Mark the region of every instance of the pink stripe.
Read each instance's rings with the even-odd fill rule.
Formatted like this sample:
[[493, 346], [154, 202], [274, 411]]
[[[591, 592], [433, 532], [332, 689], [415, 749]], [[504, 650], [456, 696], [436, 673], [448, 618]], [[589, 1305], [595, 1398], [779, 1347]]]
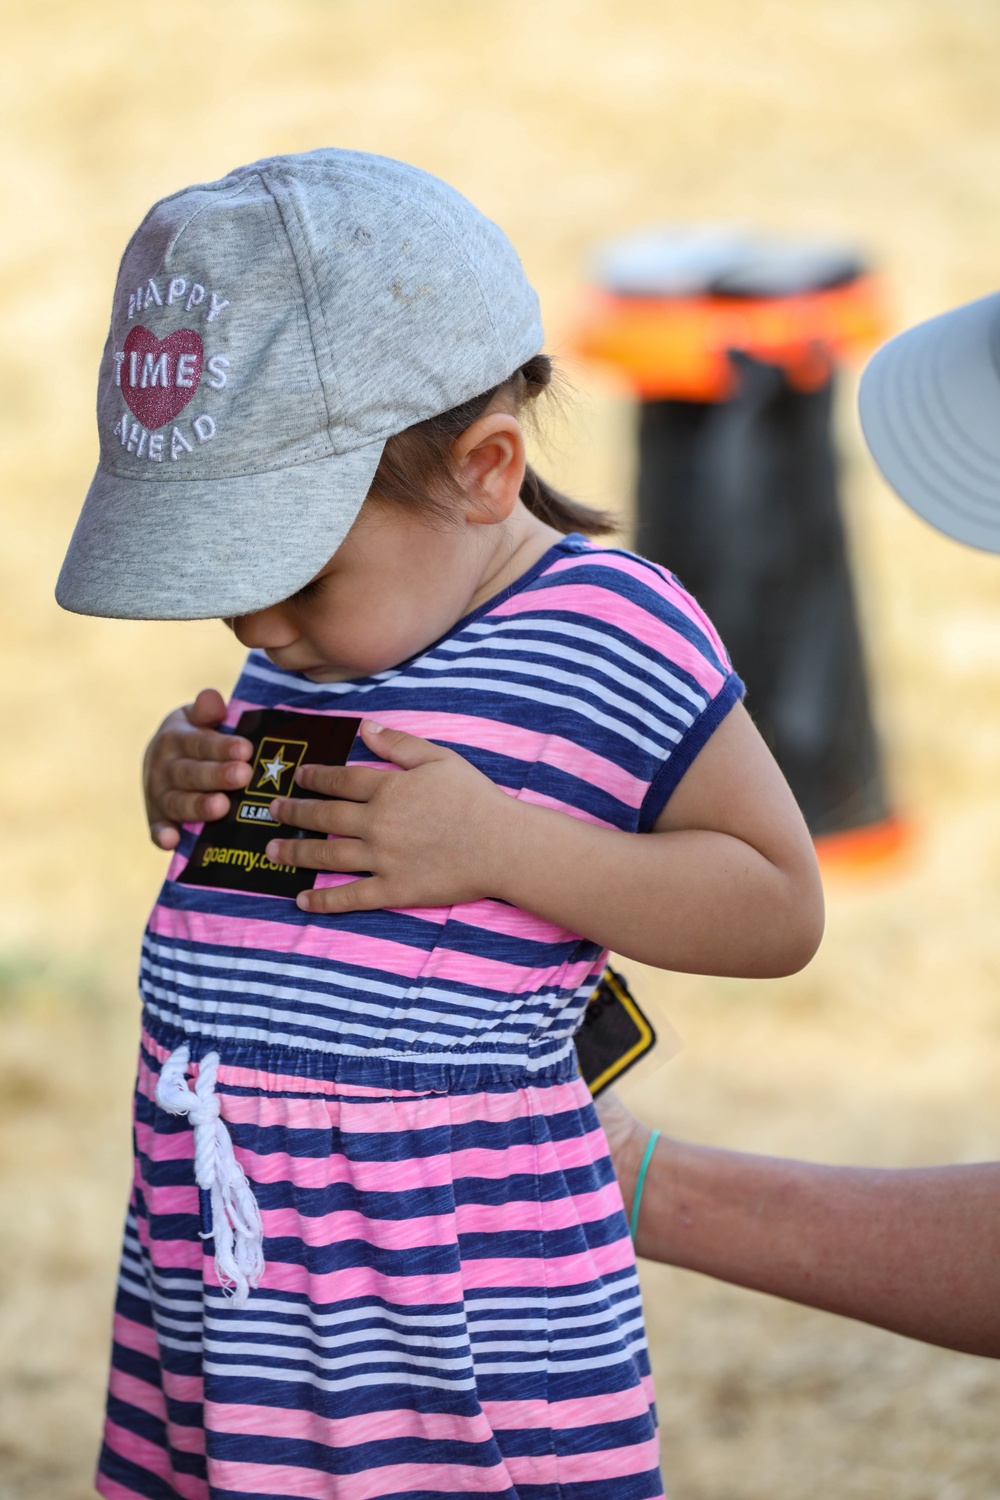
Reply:
[[[639, 807], [645, 794], [646, 784], [610, 760], [563, 737], [459, 713], [430, 712], [415, 710], [387, 710], [379, 708], [379, 722], [434, 742], [478, 748], [533, 764], [543, 763], [601, 787], [630, 807]], [[225, 722], [234, 725], [240, 714], [261, 705], [233, 699]]]
[[[304, 1217], [296, 1207], [262, 1211], [265, 1238], [288, 1236], [307, 1246], [322, 1246], [358, 1239], [375, 1248], [399, 1251], [433, 1246], [446, 1247], [455, 1245], [454, 1214], [415, 1216], [400, 1220], [372, 1220], [354, 1210], [341, 1210], [315, 1217]], [[537, 1207], [533, 1227], [537, 1227]]]
[[462, 1280], [457, 1271], [431, 1275], [395, 1276], [377, 1272], [367, 1267], [350, 1267], [326, 1273], [311, 1273], [304, 1267], [288, 1263], [268, 1261], [262, 1286], [269, 1289], [308, 1295], [315, 1302], [329, 1303], [356, 1298], [380, 1298], [405, 1306], [424, 1304], [431, 1305], [446, 1305], [461, 1301], [463, 1294]]
[[[572, 610], [587, 619], [608, 622], [686, 672], [712, 697], [719, 691], [724, 678], [700, 651], [681, 634], [637, 604], [598, 586], [580, 585], [572, 589]], [[567, 590], [557, 584], [552, 587], [520, 594], [498, 606], [494, 613], [511, 617], [567, 607]]]
[[167, 1397], [178, 1402], [199, 1403], [203, 1400], [203, 1381], [202, 1376], [177, 1374], [168, 1370], [162, 1370], [162, 1377], [164, 1390]]
[[540, 1288], [572, 1286], [596, 1280], [619, 1271], [634, 1268], [635, 1260], [631, 1239], [626, 1235], [620, 1239], [604, 1246], [593, 1247], [584, 1252], [546, 1259], [536, 1257], [471, 1259], [462, 1261], [462, 1283], [469, 1289], [496, 1289], [527, 1286]]
[[500, 1493], [511, 1488], [511, 1481], [504, 1464], [486, 1468], [454, 1464], [406, 1464], [388, 1465], [357, 1474], [335, 1475], [291, 1465], [249, 1464], [217, 1460], [211, 1466], [213, 1488], [252, 1494], [291, 1495], [307, 1500], [376, 1500], [387, 1495], [404, 1495], [409, 1492], [427, 1490], [448, 1494], [464, 1491], [476, 1494]]
[[[315, 1128], [326, 1128], [335, 1118], [342, 1128], [363, 1135], [395, 1133], [442, 1128], [467, 1123], [505, 1124], [517, 1120], [558, 1113], [557, 1109], [533, 1109], [524, 1095], [544, 1092], [537, 1090], [512, 1091], [502, 1094], [471, 1094], [467, 1096], [432, 1095], [421, 1098], [404, 1097], [368, 1101], [315, 1099], [294, 1101], [294, 1112], [290, 1117], [289, 1100], [269, 1096], [223, 1095], [222, 1113], [229, 1122], [259, 1125], [302, 1125]], [[238, 1080], [230, 1075], [244, 1070], [221, 1068], [220, 1077], [226, 1086], [236, 1086]], [[571, 1112], [576, 1102], [572, 1097], [562, 1103], [564, 1111]], [[555, 1087], [545, 1093], [569, 1092], [569, 1084]]]
[[601, 787], [630, 807], [639, 807], [646, 792], [646, 784], [606, 758], [561, 736], [465, 715], [414, 711], [380, 711], [379, 722], [433, 741], [484, 749], [531, 764], [544, 764]]
[[[381, 1298], [402, 1305], [446, 1305], [463, 1299], [463, 1289], [501, 1289], [569, 1287], [591, 1282], [623, 1270], [634, 1269], [634, 1251], [627, 1235], [617, 1242], [581, 1253], [549, 1260], [532, 1257], [464, 1261], [459, 1271], [428, 1275], [399, 1276], [376, 1272], [367, 1267], [352, 1267], [326, 1273], [310, 1273], [304, 1266], [268, 1261], [262, 1287], [307, 1296], [318, 1302], [328, 1303], [355, 1298]], [[653, 1400], [651, 1386], [647, 1398]]]
[[160, 1388], [112, 1366], [109, 1377], [109, 1390], [116, 1397], [125, 1403], [161, 1420], [166, 1424], [167, 1418], [166, 1404], [163, 1392]]
[[460, 1204], [455, 1208], [454, 1217], [459, 1233], [499, 1234], [507, 1231], [536, 1230], [541, 1228], [548, 1232], [600, 1221], [621, 1210], [622, 1202], [618, 1184], [613, 1182], [593, 1192], [544, 1202], [519, 1200], [505, 1202], [501, 1210], [490, 1204]]
[[201, 1276], [209, 1275], [214, 1278], [211, 1259], [204, 1253], [202, 1240], [157, 1239], [152, 1242], [149, 1253], [154, 1264], [158, 1269], [195, 1271]]
[[598, 817], [594, 814], [550, 796], [525, 788], [518, 795], [518, 801], [532, 805], [549, 808], [593, 825], [608, 828], [618, 827], [613, 822]]
[[[189, 1160], [193, 1155], [193, 1137], [190, 1131], [167, 1135], [157, 1132], [150, 1124], [137, 1119], [134, 1123], [137, 1148], [140, 1153], [158, 1162]], [[147, 1097], [152, 1097], [151, 1090]]]
[[[260, 703], [247, 700], [242, 700], [234, 697], [230, 700], [223, 724], [233, 729], [242, 713], [255, 710], [261, 707]], [[359, 715], [354, 710], [327, 709], [314, 709], [310, 707], [307, 712], [324, 717], [344, 717], [355, 718]], [[285, 709], [294, 712], [303, 712], [301, 705], [291, 710], [287, 704], [279, 702], [273, 706], [277, 710]]]
[[[363, 1129], [363, 1121], [377, 1121], [368, 1128], [378, 1133], [385, 1129], [412, 1129], [485, 1121], [496, 1123], [537, 1116], [551, 1116], [587, 1108], [591, 1102], [588, 1088], [579, 1076], [548, 1087], [532, 1086], [499, 1094], [484, 1092], [455, 1095], [417, 1095], [399, 1090], [386, 1102], [384, 1090], [223, 1064], [218, 1074], [223, 1085], [238, 1088], [258, 1088], [271, 1092], [310, 1092], [320, 1104], [324, 1095], [334, 1096], [341, 1105], [357, 1101], [360, 1105], [351, 1128]], [[288, 1123], [288, 1100], [267, 1098], [266, 1094], [259, 1098], [227, 1096], [222, 1108], [227, 1119], [265, 1124]], [[152, 1099], [157, 1075], [143, 1060], [139, 1072], [141, 1092]], [[142, 1046], [162, 1063], [171, 1052], [144, 1031]], [[295, 1100], [296, 1111], [307, 1101]], [[197, 1066], [188, 1071], [190, 1076], [197, 1076]]]
[[[667, 570], [658, 567], [657, 571], [660, 576], [662, 595], [672, 605], [689, 618], [703, 631], [721, 661], [728, 662], [728, 653], [714, 626], [693, 596], [687, 592]], [[632, 577], [646, 587], [652, 587], [647, 565], [626, 555], [601, 559], [605, 564], [617, 571]], [[552, 574], [561, 574], [574, 564], [568, 559], [553, 565]]]
[[337, 1419], [297, 1408], [238, 1406], [210, 1403], [206, 1405], [206, 1426], [213, 1431], [232, 1433], [261, 1433], [320, 1444], [334, 1449], [345, 1449], [363, 1443], [411, 1438], [445, 1442], [485, 1443], [492, 1439], [491, 1426], [480, 1410], [471, 1416], [406, 1409], [385, 1409]]
[[[505, 1202], [501, 1216], [494, 1205], [463, 1204], [437, 1215], [415, 1215], [400, 1220], [369, 1217], [356, 1210], [337, 1210], [322, 1215], [303, 1217], [296, 1206], [263, 1211], [262, 1215], [266, 1237], [298, 1239], [305, 1245], [318, 1246], [358, 1239], [375, 1248], [397, 1251], [435, 1246], [448, 1247], [454, 1244], [455, 1234], [496, 1234], [543, 1229], [550, 1232], [596, 1222], [621, 1212], [622, 1200], [617, 1184], [610, 1183], [595, 1192], [548, 1202], [541, 1206], [535, 1200]], [[157, 1203], [155, 1213], [169, 1212]], [[287, 1180], [290, 1174], [286, 1170], [279, 1180]]]
[[654, 1470], [658, 1467], [658, 1440], [654, 1437], [640, 1444], [575, 1454], [561, 1454], [554, 1462], [554, 1468], [544, 1481], [538, 1477], [537, 1460], [531, 1457], [513, 1457], [506, 1460], [514, 1484], [527, 1484], [545, 1482], [567, 1484], [621, 1478]]
[[[306, 1190], [317, 1190], [340, 1183], [350, 1183], [361, 1192], [400, 1193], [423, 1188], [447, 1187], [468, 1177], [499, 1181], [516, 1174], [563, 1173], [575, 1168], [592, 1166], [601, 1159], [586, 1149], [588, 1137], [563, 1143], [567, 1148], [557, 1158], [554, 1149], [525, 1144], [494, 1151], [482, 1148], [400, 1161], [353, 1161], [338, 1151], [325, 1158], [293, 1156], [279, 1151], [260, 1154], [240, 1148], [235, 1154], [253, 1184], [289, 1183]], [[194, 1215], [198, 1210], [198, 1198], [192, 1183], [146, 1190], [152, 1213]], [[162, 1140], [143, 1126], [137, 1126], [140, 1147], [156, 1160], [191, 1160], [194, 1152], [165, 1158], [148, 1150], [146, 1136], [153, 1147]], [[621, 1211], [621, 1196], [613, 1182], [599, 1189], [607, 1196], [602, 1216]], [[543, 1218], [547, 1227], [555, 1227], [557, 1216], [546, 1207]], [[310, 1122], [301, 1117], [295, 1122], [298, 1129], [310, 1128]], [[314, 1129], [329, 1128], [329, 1120], [311, 1122]], [[584, 1199], [578, 1194], [569, 1201], [581, 1205]], [[234, 1124], [234, 1114], [227, 1110], [224, 1117]]]
[[[499, 1181], [516, 1174], [557, 1173], [594, 1165], [606, 1155], [603, 1133], [593, 1132], [591, 1136], [561, 1141], [558, 1156], [550, 1142], [540, 1146], [525, 1143], [497, 1150], [479, 1147], [400, 1161], [352, 1161], [337, 1151], [326, 1157], [301, 1157], [272, 1152], [260, 1154], [241, 1149], [236, 1154], [252, 1183], [292, 1182], [302, 1189], [318, 1189], [338, 1183], [350, 1183], [362, 1192], [405, 1192], [417, 1187], [444, 1187], [468, 1177]], [[321, 1121], [297, 1114], [296, 1128], [328, 1129], [330, 1122], [323, 1104], [324, 1116]], [[234, 1114], [226, 1107], [224, 1117], [235, 1124]], [[263, 1120], [255, 1116], [254, 1123], [263, 1126]]]
[[491, 899], [484, 899], [474, 902], [464, 903], [452, 909], [452, 913], [460, 913], [460, 920], [476, 927], [488, 927], [490, 932], [541, 942], [553, 942], [565, 940], [566, 930], [522, 910]]
[[206, 1482], [194, 1476], [174, 1472], [167, 1453], [164, 1449], [108, 1420], [105, 1424], [104, 1435], [109, 1447], [122, 1457], [173, 1486], [174, 1490], [185, 1500], [207, 1500], [208, 1488]]
[[650, 1415], [651, 1400], [639, 1386], [632, 1386], [617, 1392], [550, 1402], [538, 1400], [503, 1401], [483, 1401], [483, 1410], [492, 1430], [496, 1433], [542, 1427], [563, 1430]]
[[[146, 1185], [145, 1192], [150, 1218], [172, 1215], [196, 1217], [199, 1211], [198, 1189], [194, 1182], [192, 1173], [192, 1182], [183, 1184], [154, 1186]], [[154, 1247], [160, 1241], [154, 1241]]]
[[[150, 929], [164, 936], [190, 938], [203, 943], [240, 947], [257, 947], [271, 952], [311, 956], [379, 969], [410, 978], [418, 976], [427, 959], [426, 951], [403, 944], [381, 939], [362, 939], [349, 932], [310, 925], [297, 925], [167, 908], [157, 905], [150, 918]], [[443, 926], [449, 909], [438, 909], [437, 921]]]
[[[583, 981], [591, 966], [589, 961], [556, 969], [533, 970], [477, 955], [436, 948], [431, 953], [389, 940], [361, 936], [339, 928], [303, 926], [156, 906], [151, 914], [149, 928], [159, 935], [209, 944], [321, 958], [329, 965], [339, 962], [408, 979], [437, 977], [506, 994], [532, 994], [542, 983], [575, 985]], [[442, 925], [449, 919], [463, 920], [461, 905], [450, 908], [413, 909], [408, 913]]]
[[155, 1332], [151, 1327], [134, 1322], [117, 1312], [113, 1320], [113, 1340], [124, 1347], [148, 1356], [155, 1360], [159, 1361], [159, 1348]]

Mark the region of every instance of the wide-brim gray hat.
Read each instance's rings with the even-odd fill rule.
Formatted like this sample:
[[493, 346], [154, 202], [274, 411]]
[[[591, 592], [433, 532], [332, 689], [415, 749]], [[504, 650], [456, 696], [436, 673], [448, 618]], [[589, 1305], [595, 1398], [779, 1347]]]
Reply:
[[264, 160], [236, 170], [217, 182], [185, 189], [154, 205], [128, 245], [122, 260], [98, 385], [99, 463], [59, 577], [56, 599], [69, 610], [101, 616], [168, 619], [230, 617], [255, 612], [287, 598], [317, 574], [343, 541], [364, 501], [388, 437], [499, 385], [540, 350], [543, 336], [536, 296], [506, 235], [456, 191], [421, 170], [379, 156], [331, 149]]
[[924, 322], [893, 338], [876, 352], [863, 373], [858, 397], [864, 437], [883, 476], [904, 501], [933, 526], [957, 540], [979, 549], [1000, 552], [1000, 297], [997, 293]]

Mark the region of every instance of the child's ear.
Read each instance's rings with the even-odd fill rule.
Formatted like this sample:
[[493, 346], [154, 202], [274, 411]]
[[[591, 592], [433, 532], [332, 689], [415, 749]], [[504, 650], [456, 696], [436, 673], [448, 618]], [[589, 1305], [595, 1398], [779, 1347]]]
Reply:
[[465, 519], [472, 524], [496, 524], [509, 517], [517, 501], [525, 473], [526, 455], [523, 432], [517, 418], [507, 412], [493, 412], [485, 415], [466, 429], [452, 445], [451, 456], [455, 475], [465, 495]]

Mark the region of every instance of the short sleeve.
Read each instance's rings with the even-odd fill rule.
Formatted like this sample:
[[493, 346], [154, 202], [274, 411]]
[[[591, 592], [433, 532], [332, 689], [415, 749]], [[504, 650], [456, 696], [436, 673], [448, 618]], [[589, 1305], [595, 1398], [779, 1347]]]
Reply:
[[559, 589], [564, 620], [577, 619], [571, 655], [586, 662], [600, 709], [590, 711], [587, 738], [590, 749], [621, 776], [620, 786], [635, 788], [622, 796], [632, 806], [630, 825], [636, 831], [649, 831], [692, 762], [745, 691], [719, 636], [698, 604], [666, 569], [632, 554], [584, 543], [549, 570], [538, 586]]

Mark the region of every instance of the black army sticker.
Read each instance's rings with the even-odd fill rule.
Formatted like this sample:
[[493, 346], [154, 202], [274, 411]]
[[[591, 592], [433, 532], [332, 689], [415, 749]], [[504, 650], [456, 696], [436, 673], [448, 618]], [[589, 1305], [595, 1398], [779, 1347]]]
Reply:
[[[230, 810], [221, 820], [205, 824], [178, 883], [292, 897], [314, 885], [317, 871], [273, 862], [266, 855], [266, 846], [279, 826], [269, 811], [274, 798], [292, 795], [306, 799], [317, 795], [295, 785], [295, 774], [301, 764], [344, 765], [360, 723], [360, 718], [300, 713], [287, 710], [255, 710], [242, 715], [234, 731], [254, 745], [250, 783], [243, 791], [229, 795]], [[288, 827], [282, 830], [282, 838], [325, 838], [325, 834]]]

